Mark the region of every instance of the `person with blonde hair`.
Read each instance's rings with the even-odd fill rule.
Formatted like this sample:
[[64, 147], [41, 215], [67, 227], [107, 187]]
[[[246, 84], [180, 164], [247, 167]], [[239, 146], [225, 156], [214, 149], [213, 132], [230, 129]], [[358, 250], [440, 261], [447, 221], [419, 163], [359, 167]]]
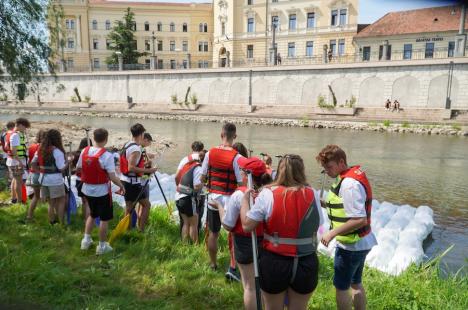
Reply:
[[251, 190], [247, 191], [242, 199], [241, 216], [242, 227], [245, 232], [250, 232], [263, 222], [264, 236], [259, 262], [260, 285], [266, 310], [283, 309], [286, 293], [289, 299], [289, 308], [294, 309], [307, 309], [307, 304], [318, 283], [318, 272], [319, 262], [316, 253], [317, 242], [316, 237], [318, 228], [320, 224], [320, 215], [312, 189], [306, 180], [303, 160], [300, 156], [292, 154], [284, 155], [279, 163], [276, 180], [269, 186], [265, 187], [259, 194], [250, 210], [249, 205]]

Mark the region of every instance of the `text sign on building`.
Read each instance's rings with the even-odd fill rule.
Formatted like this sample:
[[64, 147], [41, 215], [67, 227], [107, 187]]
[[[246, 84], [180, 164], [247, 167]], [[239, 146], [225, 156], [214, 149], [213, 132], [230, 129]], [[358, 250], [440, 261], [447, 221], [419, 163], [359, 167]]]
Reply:
[[437, 41], [443, 41], [443, 38], [442, 37], [428, 38], [422, 37], [424, 38], [418, 38], [417, 37], [416, 42], [427, 42], [434, 41], [432, 42]]

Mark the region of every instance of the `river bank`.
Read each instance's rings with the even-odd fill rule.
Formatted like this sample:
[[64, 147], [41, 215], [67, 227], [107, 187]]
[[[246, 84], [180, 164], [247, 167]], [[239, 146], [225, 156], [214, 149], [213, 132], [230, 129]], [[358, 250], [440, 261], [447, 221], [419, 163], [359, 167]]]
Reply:
[[272, 126], [295, 127], [307, 127], [321, 129], [330, 129], [360, 131], [367, 131], [410, 134], [454, 136], [468, 137], [468, 126], [464, 126], [454, 123], [450, 124], [442, 123], [412, 123], [406, 121], [400, 122], [396, 122], [388, 120], [371, 121], [329, 120], [312, 120], [305, 116], [301, 118], [257, 117], [259, 116], [244, 114], [242, 116], [218, 115], [187, 114], [185, 113], [156, 113], [134, 112], [127, 111], [121, 112], [91, 111], [75, 111], [63, 110], [59, 111], [49, 110], [21, 109], [6, 109], [1, 112], [7, 114], [40, 115], [91, 117], [98, 117], [119, 119], [126, 118], [152, 120], [176, 120], [196, 122], [231, 122], [243, 125], [259, 125]]

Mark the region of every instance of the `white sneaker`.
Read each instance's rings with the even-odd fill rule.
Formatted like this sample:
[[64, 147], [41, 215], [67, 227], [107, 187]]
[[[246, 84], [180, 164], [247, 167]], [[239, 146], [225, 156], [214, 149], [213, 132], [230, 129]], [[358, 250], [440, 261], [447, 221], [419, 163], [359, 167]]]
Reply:
[[93, 240], [91, 239], [87, 239], [83, 238], [81, 242], [81, 250], [88, 250], [92, 244], [93, 242]]
[[100, 255], [108, 253], [114, 250], [113, 249], [107, 242], [102, 246], [98, 245], [96, 248], [96, 255]]

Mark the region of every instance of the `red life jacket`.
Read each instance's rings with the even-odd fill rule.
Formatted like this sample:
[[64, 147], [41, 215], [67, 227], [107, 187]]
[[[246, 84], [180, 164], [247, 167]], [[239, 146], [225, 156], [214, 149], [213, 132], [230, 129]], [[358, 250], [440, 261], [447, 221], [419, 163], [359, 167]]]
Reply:
[[[231, 232], [237, 235], [246, 236], [246, 237], [251, 236], [251, 233], [248, 233], [243, 230], [241, 221], [240, 214], [236, 222], [236, 223]], [[257, 227], [256, 230], [257, 237], [262, 237], [263, 235], [263, 222], [260, 222]], [[237, 190], [241, 191], [243, 193], [245, 193], [247, 189], [247, 187], [245, 186], [242, 186], [237, 188]]]
[[[128, 160], [126, 156], [126, 152], [129, 147], [136, 145], [138, 146], [139, 145], [133, 142], [132, 142], [130, 143], [126, 143], [120, 152], [120, 170], [122, 174], [128, 177], [139, 177], [143, 176], [143, 173], [137, 173], [129, 171], [129, 165]], [[136, 167], [140, 168], [144, 168], [145, 163], [143, 153], [140, 149], [141, 153]]]
[[199, 163], [199, 161], [194, 160], [192, 155], [191, 154], [186, 157], [187, 158], [187, 162], [177, 173], [175, 177], [176, 186], [177, 185], [179, 185], [181, 180], [186, 173], [190, 170], [192, 166], [196, 166], [197, 163]]
[[236, 190], [237, 186], [237, 182], [234, 170], [233, 165], [234, 160], [237, 154], [237, 151], [233, 149], [212, 148], [209, 152], [208, 175], [208, 189], [210, 193], [216, 193], [224, 195], [230, 195]]
[[200, 162], [197, 160], [193, 160], [193, 156], [189, 155], [188, 158], [189, 161], [179, 170], [175, 178], [176, 184], [176, 191], [179, 193], [189, 195], [194, 195], [194, 190], [193, 177], [195, 168], [201, 166]]
[[282, 186], [272, 189], [274, 202], [271, 216], [265, 223], [263, 245], [264, 249], [284, 256], [299, 257], [309, 255], [315, 252], [317, 243], [316, 236], [320, 221], [318, 210], [315, 200], [314, 193], [310, 187], [306, 187], [299, 190], [288, 189]]
[[364, 187], [366, 194], [366, 200], [365, 204], [366, 216], [367, 221], [366, 225], [360, 228], [356, 231], [361, 238], [367, 235], [371, 232], [371, 222], [372, 196], [372, 191], [370, 183], [364, 171], [360, 170], [360, 166], [353, 166], [346, 171], [340, 174], [341, 181], [339, 183], [336, 188], [333, 189], [336, 195], [338, 195], [342, 182], [344, 178], [351, 178], [359, 182]]
[[48, 174], [61, 173], [61, 171], [57, 168], [55, 160], [55, 157], [53, 156], [53, 152], [55, 148], [54, 146], [47, 148], [46, 153], [48, 154], [47, 158], [44, 158], [43, 154], [39, 148], [38, 153], [37, 151], [38, 156], [39, 172], [44, 174]]
[[105, 184], [109, 182], [109, 178], [106, 170], [102, 168], [99, 162], [99, 158], [106, 152], [106, 148], [101, 148], [97, 153], [93, 155], [89, 155], [90, 145], [83, 150], [82, 157], [82, 168], [81, 179], [83, 183], [92, 184]]
[[39, 149], [40, 148], [40, 144], [36, 143], [33, 144], [32, 143], [28, 149], [28, 162], [30, 169], [28, 170], [32, 173], [37, 173], [40, 171], [35, 171], [32, 166], [31, 163], [32, 160], [35, 154]]
[[4, 152], [8, 154], [8, 151], [9, 141], [12, 130], [8, 130], [6, 131], [1, 133], [0, 141], [1, 145], [2, 148]]

